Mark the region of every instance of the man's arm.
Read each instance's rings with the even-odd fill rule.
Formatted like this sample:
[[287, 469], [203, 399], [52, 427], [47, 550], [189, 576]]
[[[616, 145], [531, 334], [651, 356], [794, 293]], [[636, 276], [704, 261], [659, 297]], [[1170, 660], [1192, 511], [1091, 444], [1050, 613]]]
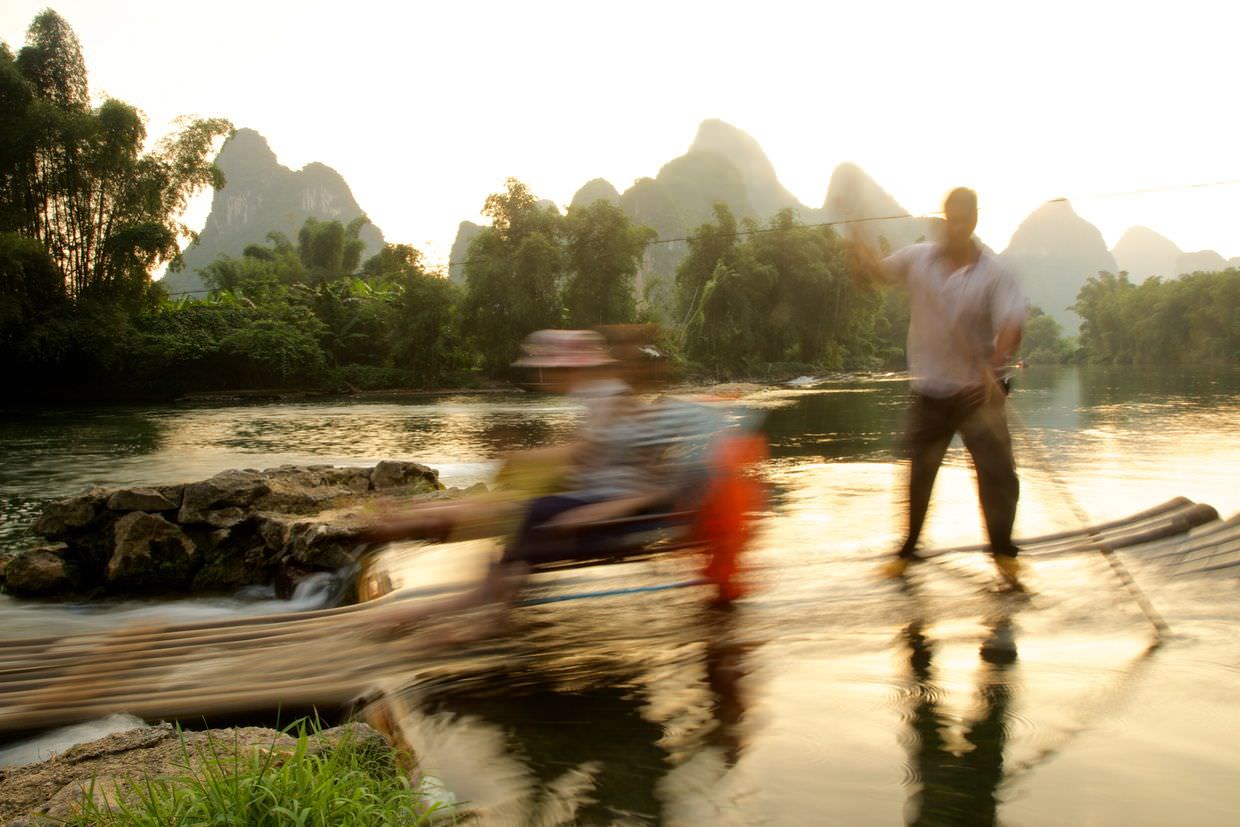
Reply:
[[1023, 336], [1023, 330], [1026, 313], [1026, 304], [1024, 295], [1015, 277], [1009, 272], [1003, 271], [992, 295], [991, 318], [994, 329], [998, 331], [991, 359], [991, 369], [998, 370], [1008, 363], [1016, 354]]
[[997, 371], [1010, 362], [1016, 353], [1023, 336], [1023, 325], [1021, 321], [1011, 320], [1000, 331], [997, 337], [991, 360], [991, 368]]
[[912, 254], [911, 247], [905, 247], [885, 257], [859, 233], [854, 233], [847, 243], [848, 247], [849, 265], [853, 281], [859, 287], [868, 287], [877, 282], [884, 284], [902, 284], [906, 282], [910, 258]]

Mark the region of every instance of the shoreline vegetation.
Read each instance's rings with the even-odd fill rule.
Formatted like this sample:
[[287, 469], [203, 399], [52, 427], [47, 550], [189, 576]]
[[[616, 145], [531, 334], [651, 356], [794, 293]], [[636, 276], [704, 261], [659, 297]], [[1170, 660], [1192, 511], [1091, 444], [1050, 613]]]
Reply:
[[41, 762], [0, 769], [0, 819], [5, 823], [50, 823], [96, 827], [115, 825], [219, 824], [273, 825], [424, 825], [453, 814], [442, 803], [429, 800], [417, 772], [414, 757], [389, 744], [384, 735], [361, 722], [326, 729], [314, 719], [304, 719], [280, 730], [249, 727], [187, 731], [164, 724], [128, 730], [78, 744]]
[[[36, 16], [18, 53], [0, 42], [0, 94], [8, 110], [0, 135], [0, 345], [6, 358], [8, 395], [28, 405], [170, 400], [190, 395], [343, 390], [363, 392], [485, 386], [515, 378], [511, 366], [522, 338], [536, 329], [650, 322], [667, 331], [659, 345], [688, 376], [724, 381], [758, 375], [902, 369], [909, 308], [902, 294], [872, 290], [844, 235], [825, 224], [805, 224], [791, 208], [766, 216], [738, 215], [723, 201], [693, 218], [676, 256], [655, 252], [655, 233], [606, 200], [570, 206], [564, 214], [514, 179], [486, 198], [482, 210], [491, 222], [475, 234], [453, 280], [408, 244], [389, 244], [363, 262], [365, 216], [346, 223], [308, 219], [292, 239], [276, 231], [232, 257], [221, 256], [199, 271], [210, 291], [174, 301], [152, 273], [181, 265], [181, 246], [195, 235], [181, 220], [188, 200], [203, 189], [227, 187], [212, 157], [234, 126], [222, 118], [192, 120], [148, 151], [141, 110], [120, 100], [92, 101], [81, 46], [70, 25], [50, 8]], [[1069, 337], [1053, 317], [1032, 306], [1020, 357], [1028, 363], [1233, 365], [1240, 350], [1240, 269], [1131, 283], [1123, 272], [1091, 275], [1070, 308], [1083, 320], [1079, 336]]]

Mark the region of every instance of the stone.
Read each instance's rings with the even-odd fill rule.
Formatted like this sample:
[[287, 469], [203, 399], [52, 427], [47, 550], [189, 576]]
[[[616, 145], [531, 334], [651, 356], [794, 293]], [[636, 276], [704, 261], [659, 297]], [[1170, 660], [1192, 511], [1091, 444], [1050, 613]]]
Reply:
[[203, 565], [194, 576], [190, 586], [192, 592], [219, 592], [259, 583], [266, 579], [267, 572], [259, 566], [250, 551], [221, 555], [207, 555]]
[[183, 493], [186, 486], [183, 484], [176, 484], [178, 485], [160, 486], [156, 488], [158, 492], [172, 502], [179, 508], [182, 502]]
[[168, 497], [158, 490], [151, 488], [133, 488], [116, 491], [107, 499], [107, 508], [113, 511], [134, 511], [157, 512], [179, 509], [179, 502]]
[[258, 533], [267, 548], [274, 552], [280, 552], [286, 550], [290, 544], [292, 529], [296, 521], [292, 518], [280, 515], [261, 514], [257, 516]]
[[114, 526], [115, 546], [106, 568], [106, 578], [109, 586], [136, 589], [180, 589], [188, 585], [197, 569], [201, 558], [198, 548], [182, 529], [159, 516], [140, 512], [132, 512], [120, 518]]
[[291, 530], [292, 544], [291, 559], [303, 565], [322, 570], [332, 570], [352, 564], [355, 560], [355, 551], [361, 543], [355, 529], [332, 524], [312, 522], [297, 523]]
[[390, 749], [387, 739], [380, 733], [366, 723], [358, 722], [350, 722], [342, 725], [325, 729], [308, 739], [306, 755], [328, 754], [341, 745], [345, 745], [359, 752], [368, 753], [375, 757], [390, 755]]
[[177, 521], [183, 524], [208, 522], [205, 512], [235, 507], [245, 508], [251, 505], [255, 500], [271, 491], [270, 485], [260, 472], [248, 469], [224, 471], [205, 481], [185, 485]]
[[[217, 591], [236, 585], [267, 583], [285, 565], [311, 572], [337, 569], [354, 562], [361, 547], [361, 531], [375, 516], [364, 504], [377, 496], [437, 498], [462, 495], [445, 489], [434, 470], [412, 461], [384, 461], [373, 467], [314, 465], [225, 471], [203, 481], [171, 486], [140, 486], [111, 490], [95, 489], [48, 506], [40, 527], [68, 544], [65, 571], [75, 590], [103, 589], [114, 595], [132, 591], [199, 589]], [[31, 587], [54, 595], [55, 585], [69, 582], [54, 574], [55, 563], [43, 559], [38, 568], [46, 577]]]
[[72, 566], [66, 561], [63, 552], [67, 548], [63, 543], [28, 550], [20, 553], [9, 560], [4, 572], [5, 587], [10, 593], [20, 596], [42, 596], [71, 590], [78, 585]]
[[443, 486], [438, 482], [438, 472], [424, 465], [411, 462], [386, 460], [378, 463], [372, 471], [370, 477], [372, 487], [376, 490], [409, 487], [416, 487], [425, 491], [440, 490]]
[[203, 512], [200, 522], [218, 529], [227, 529], [246, 521], [249, 517], [246, 511], [238, 507], [230, 507], [221, 509]]
[[110, 492], [101, 488], [91, 488], [90, 490], [74, 497], [50, 503], [44, 507], [42, 514], [35, 522], [33, 529], [36, 534], [51, 539], [61, 539], [72, 533], [82, 531], [94, 525], [103, 514]]

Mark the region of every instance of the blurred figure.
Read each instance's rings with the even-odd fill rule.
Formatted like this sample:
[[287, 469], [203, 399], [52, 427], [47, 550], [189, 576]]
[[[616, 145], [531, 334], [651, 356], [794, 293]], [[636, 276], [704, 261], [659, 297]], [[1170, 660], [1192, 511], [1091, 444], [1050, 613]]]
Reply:
[[918, 560], [916, 550], [937, 473], [953, 436], [959, 431], [974, 465], [982, 510], [995, 563], [1001, 574], [1014, 584], [1019, 573], [1018, 550], [1011, 538], [1019, 492], [1004, 405], [1010, 386], [1005, 367], [1020, 345], [1025, 315], [1025, 300], [1013, 275], [972, 237], [977, 221], [977, 196], [971, 189], [957, 188], [945, 198], [941, 242], [909, 245], [882, 260], [860, 239], [853, 244], [857, 275], [878, 277], [907, 288], [911, 300], [907, 350], [912, 390], [905, 444], [910, 463], [908, 487], [908, 532], [895, 560], [884, 568], [886, 576], [901, 577], [909, 564]]
[[459, 501], [429, 505], [423, 504], [384, 516], [361, 533], [361, 539], [374, 543], [422, 539], [442, 542], [500, 535], [513, 531], [528, 500], [560, 489], [573, 462], [589, 454], [588, 442], [626, 407], [630, 388], [623, 380], [620, 363], [611, 355], [602, 336], [591, 330], [542, 330], [529, 335], [522, 346], [522, 354], [514, 364], [534, 370], [534, 385], [544, 391], [565, 394], [583, 404], [588, 414], [575, 439], [564, 445], [524, 450], [505, 456], [491, 492]]
[[[710, 448], [723, 425], [722, 417], [704, 406], [666, 399], [644, 402], [634, 393], [633, 384], [645, 392], [658, 388], [666, 375], [665, 359], [653, 344], [653, 327], [633, 325], [607, 328], [611, 351], [602, 350], [602, 336], [584, 331], [542, 331], [529, 338], [517, 365], [539, 369], [539, 383], [552, 388], [568, 388], [585, 403], [589, 413], [577, 440], [572, 445], [529, 453], [536, 458], [555, 457], [557, 473], [518, 486], [526, 499], [517, 506], [521, 514], [501, 556], [477, 588], [456, 599], [428, 608], [397, 608], [388, 617], [393, 623], [408, 623], [433, 613], [488, 604], [506, 607], [532, 567], [568, 561], [598, 559], [626, 553], [704, 500], [717, 504], [741, 500], [710, 495], [745, 490], [738, 484], [720, 487], [714, 477], [735, 482], [738, 475], [715, 475]], [[717, 518], [700, 531], [701, 540], [714, 550], [706, 576], [720, 583], [720, 598], [727, 601], [735, 597], [735, 544], [749, 536], [739, 531], [725, 537], [719, 526], [736, 525]], [[452, 514], [436, 513], [429, 522], [423, 513], [386, 527], [387, 538], [435, 524], [434, 519], [460, 520], [460, 507]], [[584, 342], [589, 342], [590, 358], [581, 358]], [[609, 354], [606, 363], [597, 356], [599, 352]], [[558, 380], [555, 370], [568, 371]], [[596, 369], [607, 366], [605, 376]]]

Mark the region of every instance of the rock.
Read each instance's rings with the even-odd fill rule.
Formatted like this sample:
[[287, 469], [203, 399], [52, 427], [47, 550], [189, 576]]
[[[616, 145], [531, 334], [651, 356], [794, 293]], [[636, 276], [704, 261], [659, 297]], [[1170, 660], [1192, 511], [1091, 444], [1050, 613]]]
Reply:
[[266, 579], [266, 572], [261, 566], [256, 565], [250, 552], [222, 555], [214, 557], [210, 556], [194, 576], [189, 589], [194, 592], [222, 592], [243, 586], [261, 583]]
[[390, 750], [388, 742], [384, 736], [372, 727], [362, 722], [350, 722], [342, 725], [323, 730], [310, 740], [306, 751], [306, 755], [317, 755], [329, 753], [340, 746], [345, 745], [355, 750], [368, 753], [376, 757], [388, 755]]
[[302, 565], [322, 570], [333, 570], [353, 563], [360, 541], [356, 529], [337, 525], [313, 522], [295, 524], [292, 529], [292, 544], [291, 559]]
[[118, 520], [114, 526], [115, 547], [106, 569], [106, 578], [110, 586], [121, 586], [139, 589], [178, 589], [188, 585], [198, 566], [201, 556], [194, 542], [177, 526], [159, 516], [138, 512], [131, 512]]
[[152, 488], [134, 488], [118, 490], [107, 499], [107, 508], [113, 511], [134, 511], [157, 512], [179, 509], [179, 495], [176, 501], [160, 491]]
[[[110, 490], [98, 489], [49, 505], [38, 523], [44, 533], [67, 542], [64, 571], [77, 589], [107, 588], [110, 594], [124, 594], [127, 590], [181, 589], [218, 591], [236, 585], [267, 583], [284, 564], [310, 572], [336, 569], [354, 562], [360, 530], [374, 515], [361, 505], [380, 494], [430, 497], [460, 495], [444, 489], [435, 470], [414, 462], [384, 461], [373, 467], [285, 466], [258, 471], [251, 469], [225, 471], [203, 481], [173, 486], [149, 486]], [[44, 577], [33, 582], [31, 594], [53, 594], [55, 584], [68, 582], [55, 574], [56, 562], [34, 557]]]
[[227, 529], [244, 522], [249, 516], [246, 511], [238, 507], [229, 507], [216, 510], [202, 512], [200, 522], [218, 529]]
[[72, 590], [78, 586], [74, 570], [63, 556], [68, 547], [62, 543], [49, 546], [44, 546], [22, 552], [10, 559], [4, 570], [5, 588], [12, 594], [22, 596], [39, 596]]
[[177, 509], [181, 506], [185, 484], [175, 484], [177, 485], [161, 486], [155, 488], [158, 492], [169, 500], [176, 504]]
[[371, 489], [371, 478], [372, 470], [364, 467], [344, 467], [326, 466], [323, 471], [322, 478], [325, 483], [343, 488], [354, 493], [365, 493]]
[[208, 511], [235, 507], [242, 508], [251, 505], [255, 500], [271, 491], [270, 485], [260, 472], [246, 469], [224, 471], [205, 481], [185, 485], [177, 521], [183, 524], [209, 522], [204, 515]]
[[296, 590], [297, 585], [311, 575], [316, 573], [314, 570], [294, 564], [286, 563], [278, 568], [274, 574], [272, 584], [276, 597], [283, 600], [291, 598]]
[[83, 531], [97, 522], [103, 514], [110, 492], [101, 488], [92, 488], [86, 492], [71, 498], [54, 502], [45, 506], [41, 515], [35, 523], [33, 529], [36, 534], [51, 539], [61, 539], [76, 531]]
[[257, 516], [258, 533], [267, 548], [274, 552], [281, 552], [286, 550], [291, 542], [291, 532], [296, 522], [295, 518], [279, 515], [263, 514]]
[[444, 487], [439, 483], [437, 471], [418, 463], [399, 461], [380, 461], [370, 474], [371, 486], [376, 490], [415, 486], [425, 491], [438, 490]]

